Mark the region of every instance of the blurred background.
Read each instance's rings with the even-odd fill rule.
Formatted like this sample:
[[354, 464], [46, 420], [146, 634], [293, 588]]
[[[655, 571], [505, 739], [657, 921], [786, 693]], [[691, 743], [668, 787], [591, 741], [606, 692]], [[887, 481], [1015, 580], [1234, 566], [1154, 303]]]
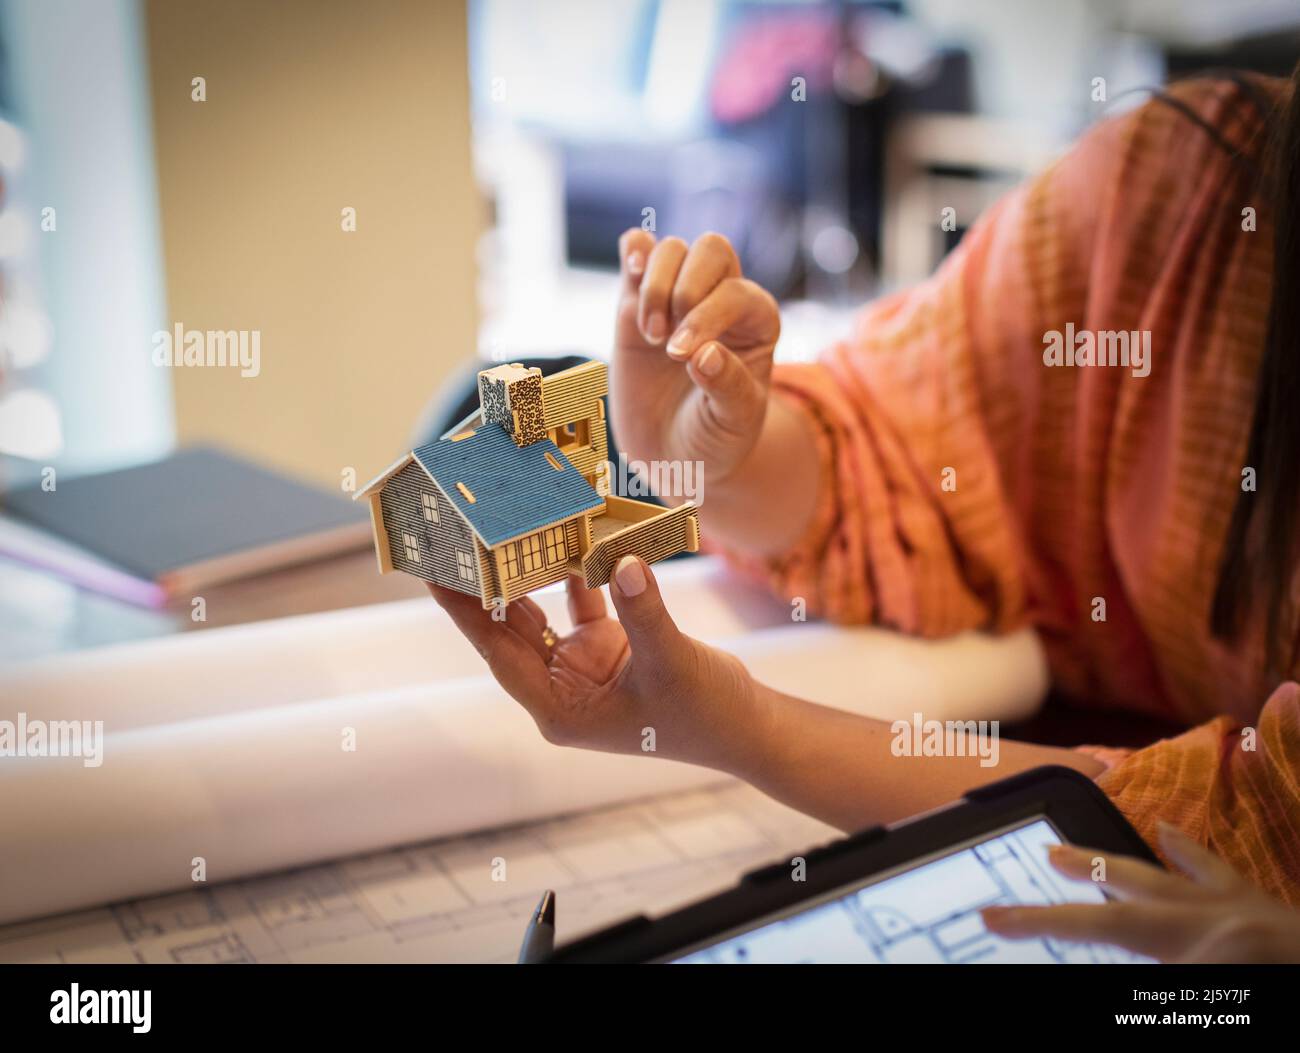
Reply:
[[[1144, 97], [1135, 90], [1199, 68], [1231, 65], [1283, 75], [1300, 52], [1300, 6], [1292, 0], [926, 0], [785, 3], [724, 0], [368, 0], [0, 0], [0, 486], [30, 481], [48, 464], [77, 474], [153, 459], [181, 445], [209, 441], [336, 490], [349, 467], [364, 481], [395, 458], [477, 362], [609, 351], [618, 232], [637, 224], [689, 239], [710, 228], [731, 236], [749, 273], [783, 300], [786, 321], [779, 356], [803, 358], [845, 331], [847, 314], [884, 290], [926, 276], [995, 196], [1048, 161], [1087, 125]], [[261, 372], [159, 368], [150, 360], [155, 333], [183, 327], [261, 332]]]

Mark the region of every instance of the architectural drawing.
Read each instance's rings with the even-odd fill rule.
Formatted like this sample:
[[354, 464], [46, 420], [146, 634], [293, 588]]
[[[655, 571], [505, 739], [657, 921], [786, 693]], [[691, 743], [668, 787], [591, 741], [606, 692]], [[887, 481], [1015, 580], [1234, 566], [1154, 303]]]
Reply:
[[0, 927], [0, 963], [45, 962], [235, 963], [240, 962], [514, 962], [526, 922], [544, 888], [557, 890], [557, 938], [566, 939], [642, 910], [662, 910], [727, 886], [746, 870], [831, 836], [829, 828], [773, 802], [746, 785], [728, 782], [716, 788], [671, 795], [567, 817], [350, 858], [301, 869]]

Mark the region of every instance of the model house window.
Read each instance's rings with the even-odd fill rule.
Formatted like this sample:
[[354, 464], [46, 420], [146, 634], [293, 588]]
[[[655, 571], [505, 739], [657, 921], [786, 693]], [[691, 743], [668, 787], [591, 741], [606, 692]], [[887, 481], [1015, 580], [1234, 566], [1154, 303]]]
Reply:
[[456, 553], [458, 574], [461, 579], [468, 582], [473, 582], [475, 578], [473, 559], [470, 553], [458, 550]]
[[402, 536], [406, 557], [410, 562], [419, 563], [421, 559], [419, 539], [416, 535], [404, 532]]
[[439, 518], [436, 495], [428, 492], [422, 492], [421, 495], [424, 519], [434, 524], [438, 524]]
[[520, 543], [523, 571], [526, 574], [542, 568], [542, 561], [541, 542], [538, 535], [534, 534], [522, 538]]
[[590, 443], [590, 426], [588, 421], [582, 420], [564, 425], [556, 429], [555, 443], [561, 450], [585, 446]]
[[560, 526], [547, 529], [544, 534], [546, 564], [553, 565], [567, 560], [567, 549], [564, 528]]
[[514, 579], [520, 576], [519, 550], [517, 544], [509, 544], [505, 550], [505, 570], [507, 579]]

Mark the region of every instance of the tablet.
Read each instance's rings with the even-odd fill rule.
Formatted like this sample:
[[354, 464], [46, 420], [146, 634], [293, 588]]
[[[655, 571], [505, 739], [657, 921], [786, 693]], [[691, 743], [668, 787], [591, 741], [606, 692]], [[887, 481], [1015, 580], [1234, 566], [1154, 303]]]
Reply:
[[773, 963], [1123, 963], [1149, 960], [1106, 945], [1070, 943], [1049, 939], [1005, 940], [986, 931], [978, 911], [994, 904], [1103, 903], [1106, 899], [1104, 882], [1067, 880], [1047, 863], [1047, 848], [1063, 841], [1157, 863], [1149, 848], [1093, 782], [1073, 769], [1052, 766], [1036, 769], [971, 792], [952, 805], [890, 827], [875, 827], [749, 873], [732, 889], [656, 919], [638, 917], [557, 948], [548, 960], [556, 963], [641, 962], [750, 964]]

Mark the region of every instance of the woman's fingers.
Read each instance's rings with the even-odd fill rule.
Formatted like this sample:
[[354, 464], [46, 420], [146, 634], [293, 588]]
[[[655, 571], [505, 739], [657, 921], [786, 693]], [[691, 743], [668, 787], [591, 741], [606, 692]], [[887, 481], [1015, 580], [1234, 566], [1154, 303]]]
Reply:
[[989, 907], [981, 911], [985, 926], [993, 933], [1008, 939], [1051, 938], [1069, 942], [1112, 944], [1151, 957], [1165, 957], [1175, 948], [1183, 947], [1198, 936], [1204, 923], [1203, 908], [1189, 904], [1111, 902], [1103, 904], [1066, 904], [1046, 906], [1025, 906]]
[[505, 610], [506, 619], [520, 635], [534, 650], [544, 662], [549, 662], [551, 655], [551, 647], [546, 641], [547, 617], [538, 604], [530, 597], [525, 596], [512, 602]]
[[[695, 240], [682, 263], [670, 297], [670, 318], [678, 323], [723, 281], [730, 278], [739, 278], [741, 274], [740, 261], [727, 239], [720, 234], [706, 233]], [[669, 354], [674, 350], [670, 340]]]
[[711, 341], [723, 339], [733, 328], [742, 328], [749, 342], [773, 348], [780, 334], [780, 311], [772, 295], [751, 280], [738, 277], [729, 277], [719, 283], [682, 318], [669, 343], [668, 354], [680, 360], [686, 360]]
[[599, 588], [591, 589], [586, 588], [582, 577], [572, 573], [567, 580], [567, 597], [568, 611], [574, 628], [606, 617], [607, 613], [603, 594]]
[[622, 234], [619, 240], [620, 271], [623, 281], [623, 295], [637, 295], [645, 270], [648, 259], [655, 246], [655, 239], [653, 234], [639, 228], [631, 228]]
[[706, 411], [720, 438], [756, 439], [766, 409], [767, 395], [765, 387], [736, 355], [722, 344], [715, 341], [705, 346], [687, 365], [687, 372], [694, 384], [707, 396]]
[[633, 228], [624, 232], [619, 241], [621, 285], [615, 319], [615, 339], [617, 348], [641, 351], [648, 350], [639, 328], [638, 317], [641, 284], [649, 257], [655, 246], [655, 239], [652, 234], [639, 228]]
[[[1104, 904], [990, 907], [981, 912], [988, 930], [1011, 939], [1038, 937], [1111, 944], [1166, 961], [1263, 961], [1300, 952], [1300, 922], [1291, 910], [1271, 901], [1261, 904], [1261, 896], [1222, 861], [1177, 830], [1161, 822], [1159, 832], [1164, 852], [1195, 881], [1128, 857], [1101, 857], [1095, 850], [1059, 845], [1049, 853], [1053, 866], [1067, 876], [1080, 879], [1093, 878], [1098, 861], [1104, 862], [1104, 885], [1121, 900]], [[1295, 929], [1294, 945], [1286, 951], [1287, 938], [1277, 939], [1290, 925]]]
[[[622, 347], [632, 345], [632, 326], [642, 343], [656, 349], [668, 342], [668, 354], [684, 361], [709, 340], [723, 336], [731, 323], [742, 319], [756, 330], [755, 342], [774, 344], [779, 333], [779, 312], [772, 297], [755, 284], [742, 279], [740, 260], [726, 237], [712, 232], [701, 235], [689, 248], [681, 238], [669, 237], [657, 242], [653, 234], [635, 227], [622, 233], [619, 243], [621, 286], [617, 325]], [[705, 303], [712, 306], [701, 312]]]
[[688, 252], [686, 244], [680, 238], [669, 237], [655, 245], [648, 258], [645, 273], [640, 282], [639, 293], [638, 325], [642, 336], [649, 345], [657, 347], [663, 344], [669, 334], [670, 315], [670, 299], [682, 264]]
[[637, 556], [625, 555], [619, 561], [610, 580], [610, 594], [619, 615], [619, 621], [627, 637], [632, 659], [638, 670], [650, 670], [656, 675], [674, 672], [678, 669], [687, 644], [665, 607], [655, 578], [646, 562]]
[[1049, 860], [1054, 868], [1066, 876], [1078, 880], [1092, 880], [1109, 892], [1123, 899], [1142, 899], [1156, 897], [1174, 900], [1204, 899], [1204, 891], [1185, 879], [1144, 861], [1122, 856], [1107, 856], [1098, 851], [1071, 845], [1056, 845], [1049, 850]]
[[623, 281], [621, 297], [625, 305], [636, 300], [635, 318], [639, 334], [647, 344], [657, 347], [664, 343], [673, 325], [713, 292], [720, 282], [741, 276], [740, 260], [726, 238], [713, 232], [702, 235], [688, 248], [682, 238], [670, 237], [658, 243], [652, 234], [636, 227], [624, 232], [619, 241], [620, 267]]
[[1245, 964], [1267, 962], [1271, 960], [1264, 952], [1265, 941], [1255, 938], [1243, 939], [1241, 919], [1235, 917], [1228, 917], [1214, 925], [1173, 960], [1180, 964]]
[[1201, 887], [1220, 892], [1227, 892], [1244, 886], [1245, 882], [1228, 864], [1172, 825], [1162, 821], [1158, 825], [1158, 834], [1162, 850], [1171, 861]]
[[428, 583], [429, 592], [485, 660], [498, 683], [513, 697], [530, 710], [544, 703], [548, 693], [549, 677], [545, 661], [539, 657], [535, 649], [508, 623], [493, 620], [491, 611], [483, 609], [478, 599], [459, 592]]

